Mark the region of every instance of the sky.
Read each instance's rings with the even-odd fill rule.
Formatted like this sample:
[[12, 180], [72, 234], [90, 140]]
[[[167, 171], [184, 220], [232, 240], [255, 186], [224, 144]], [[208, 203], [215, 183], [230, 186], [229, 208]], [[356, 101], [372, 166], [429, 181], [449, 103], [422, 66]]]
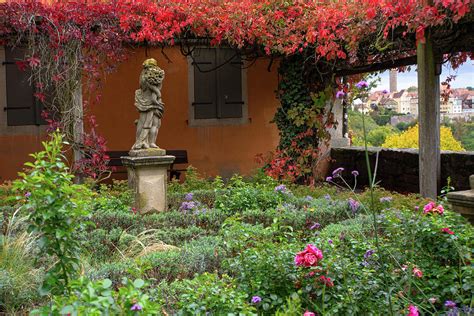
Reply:
[[[468, 61], [455, 70], [451, 69], [450, 65], [446, 64], [443, 67], [441, 77], [441, 82], [445, 80], [448, 75], [458, 75], [451, 83], [451, 88], [464, 88], [468, 86], [474, 87], [474, 60], [468, 60]], [[417, 77], [416, 66], [412, 66], [410, 71], [403, 73], [398, 73], [398, 78], [397, 82], [398, 90], [406, 89], [411, 86], [417, 86]], [[375, 91], [384, 89], [389, 90], [389, 71], [386, 71], [380, 74], [381, 81], [376, 89], [372, 89]]]

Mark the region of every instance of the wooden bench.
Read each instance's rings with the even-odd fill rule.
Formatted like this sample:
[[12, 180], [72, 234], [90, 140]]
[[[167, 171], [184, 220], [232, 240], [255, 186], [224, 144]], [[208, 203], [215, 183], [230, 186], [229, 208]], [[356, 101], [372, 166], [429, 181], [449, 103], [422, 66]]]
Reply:
[[[183, 165], [188, 163], [187, 150], [166, 150], [166, 155], [171, 155], [176, 157], [173, 164], [171, 165], [169, 170], [170, 174], [170, 179], [180, 179], [181, 173], [186, 171], [186, 166], [179, 166], [177, 169], [175, 165]], [[123, 156], [128, 156], [128, 151], [109, 151], [105, 153], [110, 157], [108, 165], [110, 167], [114, 167], [115, 170], [114, 173], [125, 173], [127, 172], [122, 163], [121, 158]]]

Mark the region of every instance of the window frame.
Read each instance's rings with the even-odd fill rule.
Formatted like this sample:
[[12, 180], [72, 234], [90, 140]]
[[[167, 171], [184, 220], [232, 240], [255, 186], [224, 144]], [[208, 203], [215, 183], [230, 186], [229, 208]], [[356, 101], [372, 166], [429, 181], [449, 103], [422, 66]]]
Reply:
[[[199, 119], [195, 118], [194, 104], [195, 100], [195, 87], [193, 58], [190, 56], [187, 57], [188, 77], [188, 125], [191, 127], [233, 125], [241, 125], [249, 123], [248, 108], [247, 74], [247, 62], [242, 59], [241, 80], [241, 85], [242, 89], [241, 94], [243, 103], [242, 106], [242, 117], [236, 118], [219, 118]], [[221, 49], [207, 46], [195, 46], [194, 48], [198, 49], [202, 48], [209, 49]], [[221, 47], [225, 49], [229, 47]], [[218, 90], [216, 94], [219, 94]]]
[[6, 47], [0, 44], [0, 61], [3, 65], [0, 65], [0, 135], [40, 135], [46, 133], [47, 129], [47, 125], [38, 125], [34, 124], [30, 125], [8, 125], [8, 111], [4, 108], [8, 108], [7, 95], [7, 78], [6, 69], [7, 65], [3, 64], [6, 60]]

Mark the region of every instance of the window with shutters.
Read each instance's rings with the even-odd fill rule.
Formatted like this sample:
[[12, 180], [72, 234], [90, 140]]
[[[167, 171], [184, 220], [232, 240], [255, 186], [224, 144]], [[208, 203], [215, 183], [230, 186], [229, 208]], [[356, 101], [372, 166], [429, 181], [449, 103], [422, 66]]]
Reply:
[[47, 124], [42, 118], [41, 113], [43, 108], [41, 103], [38, 99], [34, 97], [35, 90], [30, 84], [28, 80], [28, 72], [20, 70], [17, 65], [17, 62], [24, 60], [24, 50], [18, 48], [12, 49], [5, 46], [4, 59], [2, 62], [2, 67], [4, 67], [6, 91], [6, 104], [3, 108], [4, 113], [6, 113], [7, 126], [41, 125]]
[[241, 58], [236, 53], [234, 50], [225, 48], [195, 48], [190, 63], [189, 77], [190, 77], [190, 125], [215, 124], [236, 124], [244, 123], [248, 120], [247, 115], [247, 106], [245, 88], [245, 72]]

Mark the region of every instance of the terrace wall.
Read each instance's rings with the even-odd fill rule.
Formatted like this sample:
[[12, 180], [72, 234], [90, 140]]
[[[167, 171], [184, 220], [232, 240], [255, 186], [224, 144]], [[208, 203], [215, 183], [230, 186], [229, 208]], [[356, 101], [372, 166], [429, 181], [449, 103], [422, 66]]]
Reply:
[[[378, 164], [376, 174], [376, 178], [379, 185], [387, 189], [404, 193], [407, 192], [419, 193], [419, 172], [418, 149], [386, 149], [372, 147], [368, 149], [372, 171], [375, 167], [377, 152], [378, 154]], [[457, 190], [465, 190], [469, 189], [469, 176], [474, 173], [474, 152], [463, 152], [441, 151], [441, 187], [445, 186], [448, 177], [451, 177], [451, 185]], [[351, 179], [350, 173], [353, 169], [359, 171], [358, 182], [358, 187], [368, 185], [368, 179], [364, 148], [360, 147], [336, 147], [331, 149], [331, 171], [340, 166], [345, 168], [344, 177]]]

